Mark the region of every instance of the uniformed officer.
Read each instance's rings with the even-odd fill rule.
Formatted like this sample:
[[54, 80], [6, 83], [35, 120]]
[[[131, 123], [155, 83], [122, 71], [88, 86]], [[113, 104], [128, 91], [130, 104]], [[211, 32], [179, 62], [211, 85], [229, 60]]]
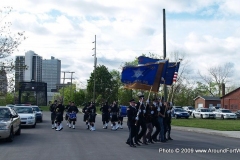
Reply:
[[165, 132], [167, 141], [168, 140], [173, 140], [170, 135], [171, 131], [171, 117], [172, 119], [171, 112], [171, 106], [169, 102], [167, 104], [165, 116], [166, 131]]
[[119, 125], [115, 123], [118, 121], [118, 116], [117, 118], [118, 112], [119, 110], [117, 105], [116, 102], [117, 101], [114, 101], [111, 107], [110, 113], [111, 117], [111, 122], [113, 126], [112, 125], [112, 130], [117, 130], [119, 126], [117, 126]]
[[101, 108], [100, 109], [101, 113], [102, 111], [102, 119], [103, 125], [103, 129], [107, 129], [109, 120], [109, 107], [108, 102], [104, 102], [106, 103], [103, 103]]
[[154, 108], [154, 112], [152, 122], [153, 127], [155, 127], [155, 130], [153, 134], [152, 135], [151, 139], [155, 142], [159, 141], [157, 140], [157, 136], [160, 132], [160, 125], [158, 121], [158, 110], [160, 111], [158, 99], [156, 97], [153, 101], [152, 107]]
[[[139, 98], [139, 102], [137, 103], [136, 108], [138, 111], [138, 116], [139, 120], [137, 122], [137, 130], [138, 136], [135, 137], [135, 141], [136, 145], [141, 145], [138, 143], [144, 143], [139, 140], [143, 137], [144, 138], [145, 138], [146, 132], [147, 131], [146, 122], [145, 115], [146, 111], [146, 107], [144, 103], [144, 95], [140, 92], [137, 94]], [[140, 128], [141, 126], [141, 130], [140, 132]]]
[[127, 144], [131, 147], [136, 147], [133, 142], [133, 138], [137, 136], [136, 127], [136, 120], [138, 120], [137, 113], [137, 109], [135, 107], [135, 100], [133, 99], [132, 98], [129, 102], [130, 104], [128, 108], [127, 109], [127, 116], [128, 118], [127, 123], [129, 130], [129, 136], [126, 143]]
[[71, 101], [70, 100], [68, 105], [66, 105], [65, 110], [66, 114], [65, 115], [65, 119], [67, 123], [67, 127], [69, 125], [68, 121], [69, 123], [69, 118], [68, 113], [69, 115], [68, 110], [71, 105]]

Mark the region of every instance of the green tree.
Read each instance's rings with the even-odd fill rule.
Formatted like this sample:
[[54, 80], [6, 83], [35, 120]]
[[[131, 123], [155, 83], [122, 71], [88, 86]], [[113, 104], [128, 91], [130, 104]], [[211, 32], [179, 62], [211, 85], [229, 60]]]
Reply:
[[[106, 66], [102, 65], [100, 65], [96, 67], [95, 88], [95, 92], [97, 103], [102, 103], [102, 101], [105, 101], [109, 99], [113, 99], [114, 98], [112, 94], [112, 93], [114, 89], [114, 82], [115, 82], [112, 75], [111, 74], [108, 70]], [[90, 77], [91, 78], [87, 80], [87, 98], [88, 100], [92, 100], [94, 89], [94, 72], [92, 72]]]

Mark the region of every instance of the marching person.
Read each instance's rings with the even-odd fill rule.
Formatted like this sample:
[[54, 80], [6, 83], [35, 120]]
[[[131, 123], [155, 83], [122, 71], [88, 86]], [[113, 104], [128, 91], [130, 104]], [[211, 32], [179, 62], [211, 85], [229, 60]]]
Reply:
[[95, 130], [95, 125], [94, 122], [95, 124], [95, 119], [97, 114], [96, 113], [96, 108], [94, 103], [92, 101], [91, 104], [89, 108], [88, 107], [89, 116], [90, 130], [91, 131], [95, 131], [96, 129]]
[[160, 125], [158, 121], [158, 109], [159, 107], [159, 111], [160, 111], [158, 99], [157, 98], [153, 100], [153, 104], [152, 105], [154, 113], [153, 115], [152, 124], [154, 128], [155, 126], [155, 131], [152, 135], [151, 137], [152, 141], [157, 142], [157, 140], [158, 142], [157, 137], [160, 132]]
[[107, 129], [108, 128], [109, 116], [109, 107], [108, 102], [104, 102], [106, 103], [103, 103], [101, 108], [100, 109], [101, 113], [102, 111], [102, 119], [103, 125], [103, 129]]
[[172, 119], [171, 112], [171, 108], [172, 110], [171, 105], [168, 101], [166, 109], [166, 115], [165, 113], [166, 117], [166, 124], [165, 122], [166, 126], [166, 135], [167, 133], [166, 138], [168, 140], [173, 140], [170, 135], [171, 131], [171, 117]]
[[63, 116], [65, 108], [62, 103], [63, 102], [59, 102], [56, 108], [58, 108], [60, 113], [61, 113], [61, 119], [60, 123], [59, 127], [60, 125], [60, 130], [64, 129], [63, 128], [62, 122], [63, 120]]
[[[158, 108], [158, 121], [160, 126], [160, 130], [159, 139], [161, 143], [162, 141], [162, 143], [166, 142], [164, 134], [165, 133], [164, 128], [164, 122], [165, 112], [165, 108], [164, 104], [160, 105], [159, 107]], [[160, 104], [161, 104], [161, 102], [160, 100]]]
[[55, 123], [57, 124], [56, 129], [56, 131], [61, 131], [60, 122], [61, 124], [62, 118], [62, 113], [61, 113], [59, 108], [56, 108], [56, 112]]
[[71, 105], [68, 110], [69, 116], [69, 128], [71, 128], [75, 129], [75, 123], [77, 120], [77, 116], [76, 115], [79, 111], [77, 107], [76, 107], [74, 102], [72, 102]]
[[[123, 129], [122, 124], [123, 126], [123, 119], [125, 115], [126, 117], [126, 113], [122, 113], [122, 109], [123, 108], [119, 107], [118, 118], [118, 124], [120, 129]], [[125, 106], [124, 105], [124, 107], [125, 107]]]
[[54, 103], [51, 104], [49, 108], [49, 110], [51, 113], [51, 117], [52, 129], [55, 129], [57, 126], [56, 122], [55, 124], [56, 114], [57, 100], [55, 100]]
[[129, 136], [126, 143], [127, 144], [131, 147], [136, 147], [133, 142], [133, 139], [136, 135], [137, 137], [136, 126], [136, 120], [138, 120], [137, 113], [138, 112], [136, 108], [135, 107], [135, 100], [133, 99], [132, 98], [129, 102], [130, 105], [128, 106], [127, 111], [127, 119], [128, 117], [127, 123], [129, 130]]
[[[138, 136], [135, 137], [135, 141], [136, 145], [141, 145], [138, 143], [143, 143], [140, 140], [142, 137], [145, 138], [147, 128], [146, 127], [146, 121], [145, 117], [146, 109], [144, 102], [144, 95], [140, 92], [137, 94], [139, 98], [139, 102], [137, 103], [136, 108], [138, 111], [138, 118], [139, 118], [137, 122], [137, 130]], [[139, 133], [140, 128], [141, 126], [141, 130]], [[145, 144], [146, 146], [146, 143]]]
[[[151, 105], [147, 105], [146, 108], [146, 113], [145, 115], [146, 119], [146, 123], [147, 129], [146, 138], [144, 138], [143, 141], [144, 139], [144, 143], [151, 143], [153, 144], [154, 142], [152, 140], [151, 135], [153, 130], [152, 121], [153, 123], [154, 113], [154, 108], [153, 104], [149, 104]], [[146, 142], [146, 139], [149, 141]]]
[[68, 124], [69, 120], [69, 116], [67, 115], [69, 115], [68, 110], [71, 105], [71, 101], [70, 100], [68, 105], [66, 105], [65, 110], [66, 114], [65, 115], [65, 119], [67, 123], [67, 126], [69, 126], [69, 122]]
[[117, 115], [119, 110], [118, 107], [116, 103], [116, 101], [114, 101], [112, 105], [110, 113], [111, 115], [111, 122], [113, 126], [112, 125], [112, 130], [117, 130], [119, 128], [118, 124], [115, 123], [119, 120], [118, 119]]
[[82, 110], [82, 113], [84, 113], [83, 120], [86, 124], [87, 128], [88, 129], [89, 129], [89, 125], [90, 125], [88, 121], [89, 119], [89, 115], [88, 108], [89, 108], [91, 103], [89, 101], [88, 104], [87, 102]]

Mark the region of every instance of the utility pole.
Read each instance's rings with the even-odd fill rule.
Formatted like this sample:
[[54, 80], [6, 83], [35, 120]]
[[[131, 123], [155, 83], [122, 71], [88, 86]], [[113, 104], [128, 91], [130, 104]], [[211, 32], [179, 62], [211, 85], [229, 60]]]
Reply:
[[95, 94], [96, 84], [96, 66], [97, 62], [96, 53], [96, 34], [95, 37], [95, 41], [92, 43], [95, 43], [95, 47], [93, 49], [95, 50], [94, 55], [94, 82], [93, 95], [93, 101], [95, 104], [96, 92]]
[[[62, 103], [64, 103], [64, 93], [65, 83], [65, 79], [71, 79], [71, 85], [70, 96], [71, 96], [72, 90], [72, 79], [75, 79], [72, 77], [73, 73], [74, 73], [76, 72], [62, 71], [64, 73], [63, 84], [63, 92]], [[66, 78], [65, 75], [67, 73], [71, 73], [71, 78]], [[71, 97], [70, 97], [70, 98], [71, 98]]]
[[[165, 9], [163, 9], [163, 59], [166, 59], [166, 28], [165, 13]], [[164, 101], [167, 101], [167, 87], [164, 81]]]

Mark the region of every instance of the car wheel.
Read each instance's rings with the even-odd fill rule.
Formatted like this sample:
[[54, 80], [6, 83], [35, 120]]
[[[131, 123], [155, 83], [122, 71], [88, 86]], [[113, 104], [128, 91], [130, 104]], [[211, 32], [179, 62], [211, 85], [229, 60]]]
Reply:
[[221, 119], [224, 120], [224, 116], [222, 114]]
[[14, 137], [13, 129], [11, 129], [9, 137], [5, 140], [7, 140], [7, 142], [12, 142]]
[[193, 118], [196, 118], [194, 114], [193, 113]]
[[201, 116], [201, 119], [203, 119], [203, 115], [201, 114], [200, 118]]
[[34, 128], [36, 127], [36, 121], [35, 124], [31, 127]]
[[21, 133], [21, 125], [19, 125], [19, 129], [17, 130], [16, 135], [20, 135]]

